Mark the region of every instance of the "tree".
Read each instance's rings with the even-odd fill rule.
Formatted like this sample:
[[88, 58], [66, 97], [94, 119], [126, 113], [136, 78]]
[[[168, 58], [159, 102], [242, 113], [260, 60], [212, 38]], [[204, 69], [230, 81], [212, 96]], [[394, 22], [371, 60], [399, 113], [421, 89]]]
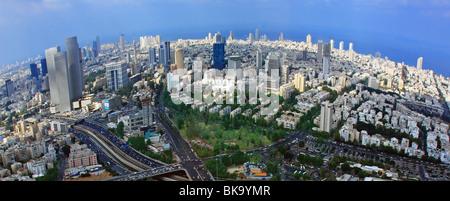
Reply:
[[65, 155], [65, 156], [69, 156], [70, 152], [70, 146], [68, 145], [64, 145], [62, 148], [63, 152]]
[[124, 130], [123, 127], [124, 129], [124, 124], [121, 120], [117, 125], [117, 126], [114, 133], [115, 135], [123, 139], [124, 134]]

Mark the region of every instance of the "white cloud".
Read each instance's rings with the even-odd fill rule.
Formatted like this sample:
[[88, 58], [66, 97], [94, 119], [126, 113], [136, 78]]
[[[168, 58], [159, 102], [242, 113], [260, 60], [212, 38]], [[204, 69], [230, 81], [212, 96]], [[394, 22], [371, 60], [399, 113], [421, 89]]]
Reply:
[[6, 25], [17, 24], [27, 20], [28, 19], [35, 17], [43, 13], [52, 12], [56, 12], [63, 11], [72, 7], [72, 3], [70, 1], [56, 0], [2, 0], [0, 8], [0, 25]]

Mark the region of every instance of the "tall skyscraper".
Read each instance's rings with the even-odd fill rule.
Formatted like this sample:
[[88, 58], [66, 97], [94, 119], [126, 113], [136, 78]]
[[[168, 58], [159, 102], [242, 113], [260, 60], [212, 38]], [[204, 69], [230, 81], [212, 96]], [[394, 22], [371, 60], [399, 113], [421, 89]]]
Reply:
[[167, 62], [169, 63], [175, 58], [172, 58], [170, 52], [171, 54], [170, 45], [170, 41], [165, 41], [164, 44], [165, 49], [166, 49], [165, 53], [166, 53]]
[[184, 52], [183, 48], [176, 48], [175, 51], [175, 63], [177, 67], [177, 69], [181, 69], [180, 70], [184, 69]]
[[306, 38], [306, 43], [308, 48], [310, 48], [312, 45], [311, 36], [309, 33]]
[[344, 50], [344, 42], [342, 41], [340, 41], [339, 48], [339, 50]]
[[167, 67], [168, 66], [170, 65], [170, 41], [165, 41], [164, 43], [160, 45], [159, 54], [159, 63]]
[[149, 63], [152, 64], [156, 63], [156, 52], [155, 48], [149, 48]]
[[96, 38], [96, 40], [94, 40], [92, 44], [93, 44], [92, 50], [94, 58], [95, 57], [97, 57], [99, 55], [100, 51], [100, 39], [98, 35]]
[[233, 31], [230, 31], [229, 41], [230, 40], [234, 40], [235, 38]]
[[330, 51], [334, 49], [334, 40], [332, 39], [330, 39]]
[[143, 122], [144, 126], [147, 126], [152, 124], [153, 122], [152, 107], [151, 102], [152, 104], [152, 100], [150, 95], [146, 95], [141, 101], [143, 113]]
[[120, 34], [119, 48], [120, 50], [124, 50], [125, 48], [125, 43], [124, 34]]
[[222, 70], [225, 66], [225, 48], [224, 43], [214, 43], [213, 46], [213, 68], [220, 70]]
[[253, 40], [258, 41], [259, 33], [257, 28], [255, 31], [255, 39]]
[[288, 65], [282, 65], [281, 68], [281, 85], [287, 84], [288, 83], [289, 67]]
[[45, 59], [41, 59], [41, 72], [43, 76], [47, 75], [48, 72], [46, 59], [44, 58]]
[[318, 40], [317, 56], [317, 60], [318, 62], [322, 62], [323, 56], [323, 40]]
[[326, 101], [321, 104], [320, 124], [320, 129], [321, 131], [330, 132], [332, 127], [332, 116], [333, 110], [331, 106], [330, 105], [329, 101]]
[[261, 69], [262, 67], [262, 52], [259, 50], [257, 50], [256, 55], [256, 65], [257, 69]]
[[13, 81], [12, 81], [9, 79], [8, 79], [5, 81], [6, 93], [9, 98], [15, 91], [15, 89]]
[[[272, 75], [272, 70], [276, 70], [280, 70], [280, 57], [277, 55], [268, 55], [266, 62], [266, 67], [267, 75], [270, 76]], [[277, 71], [279, 72], [281, 71]]]
[[57, 47], [53, 47], [45, 50], [46, 59], [48, 70], [48, 78], [49, 82], [50, 96], [51, 104], [54, 105], [58, 105], [59, 101], [58, 97], [59, 93], [57, 80], [56, 73], [56, 69], [54, 55], [59, 52], [61, 51], [59, 46]]
[[[63, 51], [64, 52], [58, 52], [54, 54], [53, 58], [54, 58], [55, 71], [56, 83], [53, 85], [56, 85], [58, 93], [57, 100], [58, 98], [57, 104], [52, 103], [52, 105], [56, 107], [56, 112], [67, 112], [73, 110], [72, 102], [73, 98], [73, 91], [72, 93], [73, 88], [71, 83], [73, 83], [71, 79], [70, 70], [68, 64], [68, 58], [67, 53]], [[52, 88], [50, 88], [50, 93], [52, 93]], [[53, 72], [49, 72], [50, 75]]]
[[127, 66], [126, 62], [122, 60], [121, 61], [117, 61], [113, 60], [113, 61], [105, 65], [106, 69], [107, 79], [107, 86], [109, 90], [116, 90], [121, 89], [124, 85], [128, 83]]
[[283, 33], [281, 32], [279, 37], [279, 41], [283, 41]]
[[67, 38], [65, 42], [66, 46], [67, 64], [70, 72], [69, 73], [71, 82], [70, 83], [72, 90], [73, 99], [77, 99], [82, 98], [82, 93], [84, 86], [84, 79], [83, 72], [82, 59], [79, 46], [78, 47], [77, 38], [75, 35], [75, 37]]
[[423, 61], [423, 57], [419, 57], [417, 61], [417, 69], [422, 69]]
[[39, 75], [39, 72], [36, 64], [34, 63], [32, 63], [30, 64], [31, 78], [35, 77], [37, 79]]
[[305, 77], [300, 73], [296, 73], [294, 77], [294, 84], [295, 88], [299, 90], [300, 92], [304, 92], [305, 90]]
[[251, 33], [249, 33], [248, 41], [251, 43], [253, 42], [253, 34]]
[[349, 51], [353, 51], [353, 43], [349, 43]]
[[222, 43], [222, 37], [220, 33], [221, 32], [217, 32], [214, 36], [213, 39], [213, 43]]
[[158, 56], [159, 62], [161, 65], [168, 66], [169, 63], [166, 55], [166, 50], [164, 44], [161, 44], [159, 48], [159, 54]]
[[325, 79], [329, 73], [330, 69], [330, 60], [331, 50], [330, 43], [326, 43], [324, 44], [323, 53], [323, 67], [322, 71], [324, 76]]

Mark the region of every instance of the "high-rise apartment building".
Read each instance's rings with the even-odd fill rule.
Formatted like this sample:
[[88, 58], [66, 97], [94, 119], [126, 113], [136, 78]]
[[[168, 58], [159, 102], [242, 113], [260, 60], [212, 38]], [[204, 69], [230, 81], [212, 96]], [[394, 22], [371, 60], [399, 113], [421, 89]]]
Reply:
[[326, 101], [321, 104], [320, 124], [320, 129], [321, 131], [330, 132], [332, 127], [332, 118], [333, 110], [329, 102], [330, 101]]
[[289, 66], [287, 65], [282, 65], [281, 68], [281, 85], [287, 84], [289, 80], [288, 76], [289, 74]]
[[251, 43], [252, 43], [254, 39], [253, 38], [253, 34], [251, 33], [249, 33], [248, 41]]
[[378, 85], [376, 77], [372, 76], [369, 76], [368, 83], [368, 87], [376, 89], [378, 88]]
[[296, 73], [298, 74], [295, 74], [294, 78], [294, 82], [295, 88], [301, 92], [304, 92], [305, 90], [305, 77], [300, 73]]
[[258, 41], [259, 33], [258, 29], [256, 29], [255, 32], [255, 39], [253, 40]]
[[106, 69], [107, 79], [107, 86], [109, 90], [116, 90], [121, 89], [124, 85], [128, 83], [127, 66], [126, 62], [122, 60], [120, 61], [113, 61], [105, 65]]
[[339, 50], [344, 50], [344, 42], [342, 41], [340, 41], [339, 48]]
[[175, 51], [175, 63], [177, 67], [177, 69], [184, 69], [184, 52], [183, 48], [176, 48]]
[[143, 113], [143, 122], [144, 126], [147, 126], [152, 124], [153, 122], [152, 110], [152, 106], [151, 104], [152, 100], [150, 96], [148, 95], [146, 96], [141, 101]]
[[279, 37], [279, 41], [283, 41], [283, 33], [281, 32]]
[[233, 31], [230, 31], [229, 40], [234, 40], [235, 38]]
[[423, 61], [423, 57], [419, 57], [417, 61], [417, 69], [422, 69]]
[[120, 50], [124, 50], [125, 48], [125, 43], [124, 34], [120, 34], [119, 48]]
[[312, 45], [311, 36], [309, 33], [306, 38], [306, 43], [308, 48], [310, 48]]

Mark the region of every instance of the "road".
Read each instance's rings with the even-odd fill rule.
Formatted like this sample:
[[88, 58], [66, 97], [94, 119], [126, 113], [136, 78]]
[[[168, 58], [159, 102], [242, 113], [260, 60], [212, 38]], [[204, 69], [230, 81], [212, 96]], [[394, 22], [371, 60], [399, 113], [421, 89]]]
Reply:
[[204, 166], [203, 162], [195, 153], [184, 139], [179, 131], [171, 120], [166, 113], [166, 112], [162, 105], [160, 104], [155, 111], [157, 115], [155, 115], [156, 122], [163, 126], [165, 132], [169, 138], [172, 143], [173, 149], [174, 151], [181, 161], [180, 163], [183, 167], [189, 174], [193, 181], [210, 181], [215, 180]]
[[[204, 162], [200, 159], [198, 157], [186, 141], [182, 136], [180, 132], [172, 121], [167, 114], [166, 109], [163, 103], [161, 94], [159, 94], [159, 103], [155, 109], [155, 119], [158, 124], [162, 125], [165, 132], [169, 138], [172, 143], [173, 149], [176, 154], [179, 158], [181, 160], [180, 163], [190, 176], [193, 181], [214, 181], [214, 177], [210, 173], [204, 166]], [[163, 93], [162, 89], [160, 93]], [[164, 84], [167, 82], [163, 82]]]

